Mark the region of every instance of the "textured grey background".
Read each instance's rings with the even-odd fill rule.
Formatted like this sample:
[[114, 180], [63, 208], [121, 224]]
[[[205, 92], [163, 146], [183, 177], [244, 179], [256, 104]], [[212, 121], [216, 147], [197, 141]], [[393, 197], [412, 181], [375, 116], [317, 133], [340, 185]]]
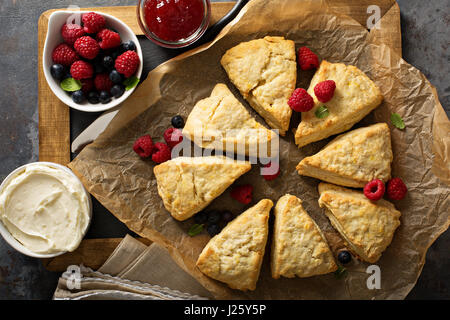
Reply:
[[[0, 7], [0, 181], [4, 179], [9, 172], [21, 165], [38, 160], [37, 58], [37, 22], [41, 13], [52, 8], [63, 8], [75, 3], [81, 7], [97, 6], [134, 5], [137, 0], [102, 0], [98, 1], [80, 0], [75, 2], [66, 0], [33, 1], [19, 0], [0, 0]], [[404, 59], [422, 71], [437, 88], [441, 102], [449, 115], [450, 112], [450, 77], [448, 48], [450, 36], [450, 0], [398, 0], [401, 10]], [[59, 275], [45, 270], [40, 261], [21, 255], [0, 239], [0, 299], [51, 299]], [[449, 256], [450, 232], [445, 232], [428, 251], [426, 263], [419, 281], [408, 297], [412, 299], [450, 299], [450, 261]], [[127, 229], [110, 214], [100, 213], [94, 218], [89, 237], [95, 234], [107, 237], [123, 235]], [[144, 51], [146, 55], [146, 71], [151, 70], [163, 61], [177, 53], [157, 48], [147, 41], [144, 45]], [[77, 119], [78, 125], [71, 130], [74, 137], [98, 115], [83, 115], [71, 111], [71, 119]], [[103, 212], [99, 204], [94, 205], [95, 212]]]

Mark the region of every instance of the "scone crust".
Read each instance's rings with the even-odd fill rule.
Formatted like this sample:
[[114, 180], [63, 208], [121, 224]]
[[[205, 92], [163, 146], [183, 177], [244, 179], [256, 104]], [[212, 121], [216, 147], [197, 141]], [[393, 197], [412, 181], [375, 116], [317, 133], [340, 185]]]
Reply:
[[251, 169], [251, 164], [246, 161], [236, 161], [226, 157], [220, 156], [213, 156], [211, 157], [181, 157], [170, 160], [159, 165], [154, 168], [154, 173], [157, 181], [158, 193], [162, 199], [165, 207], [176, 220], [183, 221], [189, 218], [207, 206], [217, 197], [221, 194], [239, 177]]
[[320, 197], [318, 201], [320, 207], [325, 208], [325, 212], [334, 228], [339, 232], [350, 247], [351, 250], [363, 260], [374, 264], [380, 258], [383, 251], [388, 247], [392, 240], [395, 231], [400, 224], [400, 219], [401, 213], [395, 209], [393, 204], [383, 199], [373, 202], [366, 198], [362, 192], [348, 189], [338, 186], [326, 183], [319, 183], [319, 190]]
[[289, 128], [292, 111], [287, 102], [295, 88], [297, 77], [297, 69], [295, 50], [295, 43], [282, 37], [275, 37], [267, 36], [262, 39], [258, 39], [242, 43], [228, 50], [221, 59], [221, 63], [228, 75], [231, 81], [240, 91], [243, 96], [258, 113], [263, 117], [270, 127], [279, 130], [280, 135], [284, 135]]
[[277, 279], [283, 276], [288, 278], [299, 277], [308, 277], [330, 273], [338, 269], [332, 253], [325, 238], [320, 229], [303, 208], [301, 200], [293, 195], [286, 194], [278, 200], [274, 210], [275, 218], [271, 255], [271, 269], [273, 278]]
[[[300, 147], [326, 138], [332, 135], [340, 133], [349, 129], [374, 109], [381, 104], [383, 97], [380, 90], [374, 82], [368, 78], [366, 74], [354, 66], [337, 63], [333, 63], [323, 60], [319, 68], [311, 81], [308, 92], [314, 99], [315, 105], [312, 110], [302, 113], [302, 119], [295, 133], [295, 143]], [[329, 115], [321, 120], [315, 116], [316, 109], [325, 104], [319, 102], [315, 95], [314, 88], [317, 84], [326, 80], [334, 80], [336, 83], [336, 89], [333, 97], [326, 105], [329, 111]]]
[[339, 185], [358, 188], [364, 187], [366, 184], [374, 179], [379, 179], [386, 183], [391, 178], [391, 164], [393, 160], [393, 156], [391, 144], [390, 130], [386, 123], [379, 123], [370, 126], [353, 130], [337, 137], [324, 147], [321, 151], [314, 155], [303, 159], [297, 166], [297, 170], [300, 175], [308, 176]]
[[211, 149], [231, 151], [239, 154], [250, 155], [248, 154], [257, 155], [264, 151], [257, 148], [265, 146], [266, 150], [265, 155], [270, 156], [270, 141], [276, 136], [274, 132], [266, 128], [255, 120], [246, 109], [232, 93], [225, 84], [218, 83], [214, 88], [210, 96], [197, 102], [190, 114], [183, 130], [183, 134], [202, 147]]
[[205, 247], [199, 257], [196, 264], [202, 273], [212, 278], [225, 283], [231, 288], [244, 291], [249, 290], [254, 290], [258, 279], [265, 250], [268, 234], [268, 223], [270, 211], [273, 206], [273, 202], [268, 199], [263, 199], [254, 206], [250, 208], [233, 220], [217, 235], [212, 238]]

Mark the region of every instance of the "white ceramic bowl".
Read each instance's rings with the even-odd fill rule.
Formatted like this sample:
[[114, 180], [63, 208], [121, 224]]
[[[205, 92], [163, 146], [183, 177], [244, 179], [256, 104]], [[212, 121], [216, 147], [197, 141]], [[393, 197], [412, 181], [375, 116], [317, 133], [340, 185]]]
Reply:
[[[83, 237], [85, 236], [89, 228], [92, 218], [92, 200], [90, 194], [86, 190], [77, 176], [68, 168], [64, 166], [55, 163], [47, 162], [37, 162], [24, 165], [12, 171], [0, 185], [0, 195], [3, 191], [3, 190], [10, 180], [16, 176], [20, 172], [28, 166], [35, 164], [47, 165], [55, 168], [60, 169], [68, 173], [72, 176], [79, 182], [85, 193], [88, 200], [88, 205], [89, 221], [87, 225], [85, 230], [83, 230]], [[52, 258], [66, 253], [66, 251], [49, 254], [42, 254], [36, 253], [28, 249], [12, 236], [8, 229], [4, 225], [0, 219], [0, 234], [8, 244], [16, 250], [20, 252], [25, 255], [36, 258]]]
[[[67, 105], [77, 110], [88, 112], [99, 112], [108, 110], [120, 104], [128, 98], [133, 92], [135, 88], [127, 91], [119, 98], [113, 98], [111, 102], [107, 104], [91, 104], [86, 101], [82, 104], [76, 104], [68, 94], [60, 86], [60, 81], [56, 80], [51, 76], [50, 69], [53, 63], [52, 58], [52, 53], [55, 47], [64, 41], [61, 34], [61, 28], [72, 15], [80, 15], [89, 11], [56, 11], [50, 15], [48, 26], [48, 31], [44, 47], [43, 58], [43, 67], [46, 80], [54, 94], [63, 102]], [[117, 31], [120, 35], [123, 42], [131, 40], [136, 44], [137, 52], [141, 62], [135, 76], [141, 78], [143, 67], [143, 56], [140, 44], [134, 32], [124, 23], [118, 19], [107, 14], [96, 12], [106, 18], [107, 26]]]

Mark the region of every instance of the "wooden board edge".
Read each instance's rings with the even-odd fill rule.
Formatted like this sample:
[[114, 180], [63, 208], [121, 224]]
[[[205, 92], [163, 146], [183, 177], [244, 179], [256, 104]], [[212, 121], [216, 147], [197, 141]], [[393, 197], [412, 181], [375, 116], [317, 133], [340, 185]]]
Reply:
[[[55, 272], [62, 272], [66, 271], [67, 267], [71, 265], [78, 265], [82, 264], [87, 267], [96, 270], [102, 266], [123, 239], [124, 238], [107, 238], [103, 239], [84, 239], [80, 245], [75, 251], [53, 258], [41, 259], [43, 265], [48, 271]], [[147, 246], [152, 243], [150, 240], [143, 238], [135, 238]]]

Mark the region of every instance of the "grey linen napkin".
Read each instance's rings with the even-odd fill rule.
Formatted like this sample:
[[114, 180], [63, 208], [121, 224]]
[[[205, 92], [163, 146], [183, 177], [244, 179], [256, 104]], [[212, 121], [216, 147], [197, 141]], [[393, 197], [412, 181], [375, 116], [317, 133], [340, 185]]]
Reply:
[[97, 271], [81, 266], [73, 266], [69, 271], [64, 273], [59, 280], [53, 299], [58, 300], [85, 300], [125, 299], [178, 300], [192, 300], [212, 298], [212, 295], [191, 276], [178, 266], [172, 259], [166, 249], [155, 243], [147, 246], [127, 234], [108, 259]]

